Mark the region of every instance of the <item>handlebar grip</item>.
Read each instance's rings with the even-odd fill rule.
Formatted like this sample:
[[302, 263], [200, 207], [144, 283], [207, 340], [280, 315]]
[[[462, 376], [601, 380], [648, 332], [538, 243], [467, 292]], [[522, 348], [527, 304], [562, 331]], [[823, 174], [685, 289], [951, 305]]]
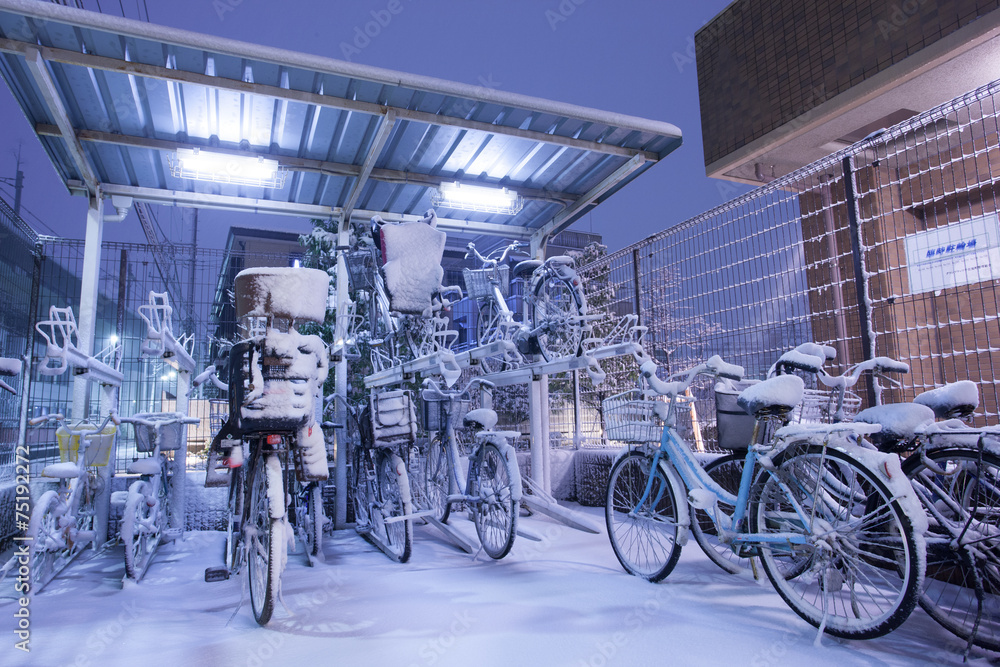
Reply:
[[746, 370], [741, 366], [723, 361], [718, 355], [713, 355], [706, 363], [710, 369], [714, 369], [716, 374], [725, 378], [737, 381], [742, 380]]
[[671, 390], [670, 383], [665, 382], [656, 376], [656, 372], [657, 366], [655, 362], [651, 360], [647, 360], [640, 365], [640, 372], [646, 380], [652, 390], [658, 394], [665, 395], [672, 394]]
[[904, 362], [901, 362], [888, 357], [877, 357], [874, 359], [875, 369], [879, 372], [899, 373], [904, 374], [909, 373], [910, 369], [909, 365]]
[[28, 424], [34, 426], [36, 426], [50, 420], [51, 419], [56, 420], [64, 418], [61, 414], [49, 414], [29, 419]]

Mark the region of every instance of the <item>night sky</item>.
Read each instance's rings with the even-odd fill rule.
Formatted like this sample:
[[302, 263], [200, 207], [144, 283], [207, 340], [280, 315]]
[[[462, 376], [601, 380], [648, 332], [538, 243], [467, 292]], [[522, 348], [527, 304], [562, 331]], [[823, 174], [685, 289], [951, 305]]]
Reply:
[[[572, 227], [602, 233], [610, 250], [618, 249], [718, 205], [749, 188], [706, 178], [702, 149], [693, 36], [698, 29], [729, 4], [729, 0], [688, 3], [641, 0], [620, 3], [607, 0], [508, 0], [501, 2], [446, 0], [369, 0], [349, 2], [325, 2], [302, 0], [99, 0], [104, 13], [146, 20], [167, 26], [508, 91], [670, 122], [682, 129], [685, 144]], [[40, 233], [83, 238], [86, 201], [69, 196], [6, 86], [0, 90], [0, 177], [13, 181], [18, 148], [26, 176], [21, 215]], [[305, 231], [309, 221], [270, 216], [204, 211], [199, 214], [198, 243], [208, 247], [222, 247], [229, 225]], [[191, 230], [184, 227], [179, 209], [153, 207], [163, 233], [173, 242], [191, 242]], [[137, 218], [132, 213], [120, 226], [105, 228], [106, 239], [145, 242]], [[13, 185], [2, 182], [0, 192], [12, 204]], [[85, 9], [97, 11], [97, 0], [82, 0]]]

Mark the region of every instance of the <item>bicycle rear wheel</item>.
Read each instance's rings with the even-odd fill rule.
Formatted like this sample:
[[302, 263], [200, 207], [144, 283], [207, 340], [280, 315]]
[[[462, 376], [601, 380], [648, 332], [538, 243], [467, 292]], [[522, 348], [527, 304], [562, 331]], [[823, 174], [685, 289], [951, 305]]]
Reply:
[[516, 534], [519, 504], [513, 497], [513, 485], [514, 475], [508, 466], [512, 465], [494, 443], [484, 443], [469, 473], [469, 494], [480, 499], [475, 508], [475, 523], [478, 536], [485, 552], [493, 559], [500, 559], [507, 555], [512, 547]]
[[[730, 545], [720, 541], [717, 528], [713, 519], [705, 510], [694, 509], [690, 528], [696, 541], [712, 562], [730, 574], [737, 574], [751, 569], [751, 558], [738, 555]], [[733, 495], [737, 495], [745, 463], [745, 454], [741, 452], [733, 452], [705, 464], [704, 469], [711, 479]], [[718, 503], [719, 509], [730, 515], [734, 512], [733, 506], [720, 501]]]
[[536, 328], [545, 325], [537, 337], [542, 356], [547, 361], [558, 358], [577, 356], [580, 352], [582, 340], [582, 319], [584, 302], [580, 291], [567, 281], [554, 275], [549, 275], [535, 286], [532, 311], [532, 326]]
[[784, 542], [761, 543], [758, 547], [763, 568], [779, 594], [799, 616], [831, 635], [851, 639], [866, 639], [885, 635], [902, 624], [916, 605], [921, 571], [917, 543], [910, 517], [876, 473], [847, 453], [807, 442], [791, 445], [774, 470], [760, 474], [752, 491], [749, 509], [751, 532], [759, 534], [799, 535], [806, 539], [804, 545]]
[[244, 467], [231, 468], [229, 474], [230, 481], [228, 501], [227, 536], [224, 556], [226, 567], [231, 573], [239, 571], [242, 566], [239, 549], [240, 541], [239, 537], [243, 520], [244, 486]]
[[146, 499], [152, 493], [149, 481], [141, 480], [131, 484], [124, 509], [120, 531], [124, 547], [126, 576], [134, 580], [140, 578], [146, 569], [160, 540], [162, 527], [161, 519], [163, 518], [158, 498], [154, 506], [150, 507]]
[[[656, 582], [666, 577], [675, 566], [680, 554], [681, 547], [677, 540], [679, 513], [678, 491], [661, 465], [651, 471], [653, 457], [634, 451], [618, 459], [612, 467], [606, 493], [606, 521], [609, 538], [616, 556], [625, 570], [631, 574]], [[640, 503], [651, 475], [652, 483], [649, 495]]]
[[412, 513], [408, 476], [404, 462], [398, 455], [380, 447], [376, 452], [377, 483], [375, 490], [375, 503], [372, 513], [373, 535], [383, 543], [386, 554], [402, 564], [410, 558], [412, 546], [412, 520], [406, 517]]
[[925, 459], [919, 452], [906, 460], [903, 469], [929, 515], [927, 566], [919, 604], [943, 627], [963, 639], [990, 650], [1000, 650], [1000, 531], [997, 526], [1000, 515], [1000, 457], [988, 451], [983, 451], [981, 462], [979, 450], [947, 448], [928, 451]]
[[[476, 331], [476, 342], [480, 347], [503, 339], [503, 329], [500, 325], [503, 320], [501, 310], [495, 301], [491, 298], [484, 301], [479, 310]], [[503, 368], [503, 356], [483, 357], [480, 361], [483, 372], [487, 374], [497, 372]]]
[[275, 455], [256, 456], [249, 474], [250, 485], [248, 514], [243, 529], [243, 538], [247, 551], [249, 584], [251, 604], [255, 619], [261, 626], [266, 625], [272, 616], [280, 571], [275, 572], [281, 562], [279, 548], [283, 546], [283, 524], [281, 518], [271, 518], [268, 491], [270, 485], [268, 469], [280, 464]]

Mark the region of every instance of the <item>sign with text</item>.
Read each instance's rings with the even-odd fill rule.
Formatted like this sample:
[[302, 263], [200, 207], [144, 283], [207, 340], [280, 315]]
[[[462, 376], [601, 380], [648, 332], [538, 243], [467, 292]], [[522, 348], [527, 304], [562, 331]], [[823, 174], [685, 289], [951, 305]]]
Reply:
[[1000, 230], [997, 213], [984, 216], [908, 236], [905, 242], [910, 292], [914, 294], [996, 279], [1000, 279]]

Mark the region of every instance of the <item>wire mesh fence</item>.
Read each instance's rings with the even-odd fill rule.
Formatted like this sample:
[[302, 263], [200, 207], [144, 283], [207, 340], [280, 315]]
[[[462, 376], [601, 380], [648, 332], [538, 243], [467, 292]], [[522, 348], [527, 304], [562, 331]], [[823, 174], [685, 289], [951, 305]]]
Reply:
[[[745, 367], [748, 377], [761, 377], [782, 352], [808, 340], [833, 346], [838, 356], [828, 367], [832, 374], [873, 356], [889, 356], [908, 362], [912, 371], [896, 385], [871, 383], [861, 389], [863, 405], [910, 400], [920, 391], [967, 378], [980, 386], [981, 404], [975, 418], [978, 425], [997, 423], [1000, 352], [997, 282], [1000, 277], [1000, 248], [995, 181], [1000, 170], [1000, 136], [997, 107], [1000, 83], [994, 83], [886, 130], [873, 137], [585, 267], [589, 302], [611, 314], [604, 324], [625, 313], [635, 313], [649, 330], [643, 343], [667, 374], [681, 370], [715, 354]], [[595, 388], [584, 379], [582, 431], [602, 443], [600, 399], [634, 386], [635, 363], [611, 364], [605, 385]], [[695, 411], [683, 427], [700, 434], [707, 450], [715, 447], [713, 394], [709, 385], [696, 391]]]

